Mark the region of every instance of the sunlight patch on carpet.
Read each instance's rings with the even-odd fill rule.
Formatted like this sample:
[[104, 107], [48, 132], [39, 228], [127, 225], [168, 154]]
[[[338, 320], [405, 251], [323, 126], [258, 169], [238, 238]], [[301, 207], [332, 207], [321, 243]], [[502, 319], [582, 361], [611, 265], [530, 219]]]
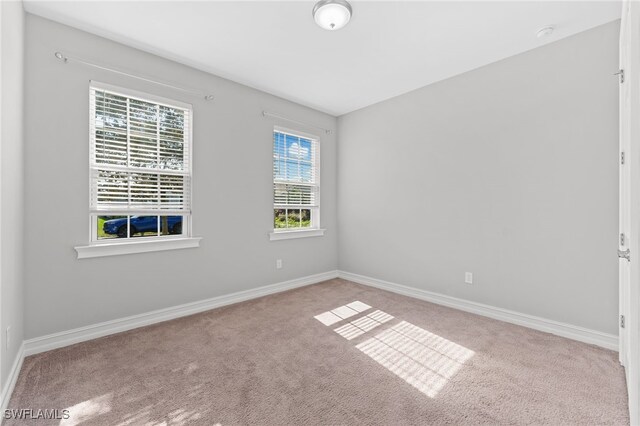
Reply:
[[313, 317], [327, 326], [331, 325], [356, 315], [371, 308], [371, 306], [359, 301], [355, 301], [315, 316]]
[[[401, 321], [376, 335], [356, 345], [358, 349], [397, 376], [429, 397], [434, 398], [448, 382], [475, 353], [471, 350], [406, 321]], [[368, 314], [354, 319], [334, 329], [336, 333], [350, 341], [367, 333], [392, 320], [394, 316], [380, 310], [376, 310]], [[317, 320], [328, 326], [350, 318], [373, 307], [359, 301], [353, 302], [315, 316]]]
[[359, 344], [356, 347], [384, 367], [432, 399], [462, 367], [464, 363], [474, 355], [473, 351], [405, 321], [398, 324]]
[[185, 425], [190, 424], [198, 420], [202, 417], [200, 413], [183, 409], [178, 409], [168, 414], [169, 418], [169, 422], [163, 422], [162, 425]]
[[351, 340], [369, 331], [394, 318], [394, 317], [384, 312], [377, 310], [367, 315], [354, 320], [333, 330], [348, 340]]
[[346, 305], [346, 306], [360, 313], [365, 311], [371, 308], [371, 306], [359, 301], [355, 301], [353, 302]]
[[322, 323], [327, 326], [334, 324], [342, 320], [343, 319], [336, 315], [329, 311], [328, 311], [313, 317]]
[[111, 393], [109, 393], [79, 403], [67, 408], [69, 412], [69, 419], [62, 419], [59, 424], [61, 426], [70, 426], [85, 423], [90, 424], [92, 419], [111, 411], [111, 406], [113, 397]]
[[358, 314], [358, 311], [355, 310], [345, 305], [346, 306], [341, 306], [331, 311], [332, 313], [336, 315], [342, 319], [346, 319]]

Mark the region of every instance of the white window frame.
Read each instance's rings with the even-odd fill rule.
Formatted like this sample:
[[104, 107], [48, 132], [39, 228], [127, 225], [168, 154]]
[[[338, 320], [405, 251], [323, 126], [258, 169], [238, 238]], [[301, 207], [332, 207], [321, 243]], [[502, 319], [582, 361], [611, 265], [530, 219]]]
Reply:
[[[308, 228], [273, 228], [269, 235], [271, 241], [322, 236], [324, 235], [325, 229], [321, 228], [321, 181], [321, 140], [319, 136], [301, 131], [280, 126], [274, 126], [271, 135], [271, 143], [274, 144], [274, 134], [278, 132], [301, 138], [312, 140], [315, 147], [314, 160], [315, 185], [317, 186], [317, 207], [311, 208], [311, 226]], [[271, 220], [272, 226], [274, 219], [275, 199], [272, 199], [271, 212]], [[273, 170], [273, 146], [272, 144], [271, 157], [272, 172]], [[273, 186], [274, 180], [272, 176], [272, 183], [271, 187], [273, 192]]]
[[[94, 212], [89, 209], [89, 245], [75, 247], [79, 258], [86, 258], [157, 251], [198, 247], [201, 237], [192, 237], [193, 175], [192, 161], [193, 145], [193, 105], [155, 95], [96, 81], [90, 81], [89, 90], [89, 105], [91, 105], [91, 98], [93, 90], [105, 90], [129, 98], [133, 98], [150, 103], [187, 110], [189, 114], [188, 131], [188, 151], [189, 189], [190, 213], [167, 213], [157, 212], [158, 216], [173, 215], [183, 217], [182, 234], [176, 235], [148, 236], [137, 238], [128, 237], [124, 239], [105, 239], [99, 240], [97, 236], [97, 224], [98, 216], [109, 215], [110, 211]], [[95, 147], [95, 110], [90, 106], [89, 111], [89, 134], [90, 148]], [[91, 202], [92, 172], [92, 149], [89, 149], [89, 202]], [[128, 216], [135, 216], [136, 212], [131, 211]], [[145, 213], [145, 215], [157, 215], [151, 214]]]

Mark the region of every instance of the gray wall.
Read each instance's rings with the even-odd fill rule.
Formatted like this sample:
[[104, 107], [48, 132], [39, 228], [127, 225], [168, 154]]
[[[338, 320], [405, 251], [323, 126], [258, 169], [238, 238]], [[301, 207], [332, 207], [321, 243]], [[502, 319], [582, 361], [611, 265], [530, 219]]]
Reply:
[[[15, 359], [23, 339], [23, 211], [24, 204], [23, 129], [24, 125], [23, 102], [24, 27], [24, 14], [21, 2], [0, 2], [1, 27], [0, 90], [1, 95], [0, 148], [0, 234], [1, 238], [0, 253], [0, 349], [1, 371], [0, 375], [2, 386], [6, 384], [9, 371]], [[7, 326], [11, 328], [8, 348], [5, 340]]]
[[[26, 339], [91, 324], [332, 270], [337, 268], [336, 198], [336, 137], [322, 134], [322, 226], [328, 229], [324, 237], [270, 242], [267, 234], [272, 230], [272, 131], [274, 123], [317, 134], [318, 130], [262, 118], [261, 111], [268, 110], [333, 129], [338, 125], [333, 117], [161, 58], [31, 15], [26, 16], [26, 198], [25, 233], [26, 251]], [[194, 110], [194, 201], [193, 232], [203, 238], [201, 248], [78, 260], [73, 246], [87, 244], [89, 236], [88, 193], [88, 86], [91, 79], [192, 103]], [[57, 50], [110, 66], [181, 85], [214, 92], [216, 99], [209, 103], [173, 90], [74, 63], [64, 64], [53, 57]], [[275, 269], [276, 258], [283, 259], [283, 270]]]
[[[340, 270], [351, 272], [606, 332], [617, 334], [617, 211], [618, 83], [612, 73], [617, 70], [619, 22], [614, 22], [343, 116], [339, 120], [338, 180]], [[465, 270], [474, 273], [474, 285], [464, 284]]]
[[[271, 132], [273, 124], [296, 127], [288, 123], [265, 120], [260, 113], [269, 110], [331, 128], [337, 126], [335, 118], [246, 87], [38, 17], [26, 15], [26, 158], [24, 239], [29, 256], [25, 258], [25, 339], [335, 269], [340, 269], [606, 332], [617, 333], [617, 85], [616, 80], [618, 23], [612, 23], [343, 116], [338, 120], [339, 148], [334, 136], [322, 135], [322, 215], [325, 237], [271, 242]], [[194, 104], [194, 234], [203, 237], [202, 248], [79, 260], [72, 247], [88, 243], [88, 83], [92, 79], [186, 101]], [[63, 64], [52, 56], [57, 50], [156, 78], [214, 92], [217, 98], [211, 104], [171, 90], [77, 64]], [[474, 272], [474, 285], [463, 284], [464, 271]], [[275, 270], [275, 259], [284, 259], [284, 269]], [[316, 129], [297, 126], [300, 130], [315, 133]], [[341, 182], [336, 200], [336, 174]]]

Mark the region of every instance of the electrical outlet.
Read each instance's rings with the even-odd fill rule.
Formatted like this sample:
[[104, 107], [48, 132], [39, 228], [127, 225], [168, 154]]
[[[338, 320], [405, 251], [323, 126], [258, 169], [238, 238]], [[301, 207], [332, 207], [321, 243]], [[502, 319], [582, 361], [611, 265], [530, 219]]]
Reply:
[[282, 267], [282, 259], [277, 259], [276, 262], [276, 267], [277, 269], [281, 269]]
[[470, 272], [465, 272], [465, 283], [470, 284], [474, 283], [473, 282], [473, 274]]
[[8, 350], [9, 346], [10, 338], [10, 332], [11, 328], [9, 325], [6, 329], [5, 344], [5, 350]]

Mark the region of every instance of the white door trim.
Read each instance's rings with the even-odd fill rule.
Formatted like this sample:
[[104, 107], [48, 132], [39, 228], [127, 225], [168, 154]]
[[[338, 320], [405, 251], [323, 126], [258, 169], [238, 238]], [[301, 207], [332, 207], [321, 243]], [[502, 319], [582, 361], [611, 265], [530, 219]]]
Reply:
[[[620, 29], [619, 53], [620, 57], [619, 94], [619, 189], [619, 236], [618, 249], [623, 251], [629, 249], [630, 243], [630, 172], [631, 168], [629, 154], [630, 148], [628, 119], [629, 121], [629, 98], [628, 94], [629, 84], [623, 84], [628, 52], [629, 33], [628, 16], [623, 16]], [[622, 319], [628, 317], [629, 305], [630, 262], [619, 258], [619, 312], [620, 316], [619, 341], [619, 361], [623, 366], [627, 366], [628, 352], [628, 327], [622, 328]], [[623, 15], [629, 12], [629, 3], [623, 3]]]
[[625, 325], [620, 334], [620, 359], [625, 367], [629, 401], [630, 421], [632, 425], [640, 424], [640, 248], [640, 2], [624, 0], [622, 8], [620, 47], [620, 58], [621, 68], [624, 72], [624, 81], [620, 85], [620, 147], [625, 153], [625, 164], [621, 165], [620, 208], [620, 230], [624, 232], [628, 242], [624, 248], [630, 250], [630, 262], [621, 259], [620, 296], [620, 314], [625, 316]]

